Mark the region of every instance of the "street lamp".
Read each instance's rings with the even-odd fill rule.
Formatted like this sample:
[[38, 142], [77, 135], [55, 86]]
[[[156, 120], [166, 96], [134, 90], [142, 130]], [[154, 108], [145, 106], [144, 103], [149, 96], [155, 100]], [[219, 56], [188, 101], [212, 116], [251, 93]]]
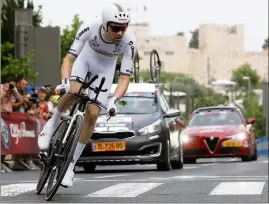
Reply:
[[248, 99], [250, 97], [251, 85], [250, 77], [246, 76], [243, 76], [243, 80], [247, 80], [248, 82]]

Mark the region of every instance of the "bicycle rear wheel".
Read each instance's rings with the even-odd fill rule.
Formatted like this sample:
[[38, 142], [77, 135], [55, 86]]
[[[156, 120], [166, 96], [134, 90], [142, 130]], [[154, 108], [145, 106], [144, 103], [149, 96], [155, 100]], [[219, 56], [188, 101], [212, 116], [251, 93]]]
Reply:
[[39, 178], [36, 189], [36, 194], [40, 194], [44, 187], [48, 179], [52, 169], [54, 157], [53, 149], [50, 147], [56, 145], [56, 142], [60, 140], [61, 142], [61, 136], [65, 134], [65, 132], [67, 129], [67, 121], [62, 121], [55, 131], [53, 136], [52, 137], [51, 143], [47, 158], [46, 157], [44, 162], [43, 160], [43, 164]]
[[153, 49], [150, 54], [150, 75], [151, 79], [154, 83], [159, 82], [160, 75], [162, 63], [161, 63], [158, 52], [156, 51], [158, 50]]
[[[65, 145], [63, 146], [62, 142], [59, 146], [58, 146], [56, 151], [58, 156], [56, 157], [55, 164], [53, 167], [49, 177], [47, 189], [45, 194], [45, 198], [47, 201], [51, 200], [57, 191], [63, 179], [69, 165], [73, 157], [74, 152], [76, 148], [81, 133], [83, 122], [83, 117], [81, 116], [77, 116], [77, 117], [73, 124], [68, 124], [72, 126]], [[54, 184], [54, 179], [56, 179], [56, 181]]]
[[139, 56], [138, 51], [135, 56], [134, 65], [134, 79], [135, 83], [139, 83], [139, 73], [140, 67], [139, 60]]

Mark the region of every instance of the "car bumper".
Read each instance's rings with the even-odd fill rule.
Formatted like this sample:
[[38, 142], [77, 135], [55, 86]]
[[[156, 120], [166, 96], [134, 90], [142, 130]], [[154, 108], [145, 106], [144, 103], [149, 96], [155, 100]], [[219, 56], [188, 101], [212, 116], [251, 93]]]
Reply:
[[[154, 135], [150, 136], [135, 136], [122, 140], [123, 139], [112, 139], [114, 138], [95, 140], [90, 140], [84, 149], [76, 165], [81, 165], [84, 163], [92, 163], [100, 165], [117, 164], [132, 164], [141, 163], [139, 164], [146, 163], [156, 163], [159, 158], [161, 154], [162, 148], [162, 140], [160, 135]], [[97, 152], [93, 152], [92, 145], [95, 142], [120, 142], [124, 141], [126, 144], [126, 151], [111, 151]]]
[[219, 141], [215, 148], [216, 149], [210, 149], [206, 143], [204, 142], [199, 142], [199, 144], [193, 144], [191, 143], [187, 144], [183, 144], [184, 158], [203, 158], [222, 157], [236, 157], [247, 156], [249, 153], [249, 146], [247, 141], [243, 141], [243, 145], [238, 147], [225, 147], [222, 145], [224, 141]]

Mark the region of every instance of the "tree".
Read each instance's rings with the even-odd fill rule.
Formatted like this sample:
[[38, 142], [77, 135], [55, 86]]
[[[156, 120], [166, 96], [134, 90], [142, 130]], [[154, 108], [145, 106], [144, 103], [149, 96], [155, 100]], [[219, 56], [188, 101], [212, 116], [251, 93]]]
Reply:
[[74, 17], [71, 25], [66, 27], [67, 28], [63, 29], [63, 32], [61, 36], [61, 59], [63, 59], [67, 53], [76, 36], [76, 34], [79, 28], [83, 22], [84, 21], [81, 21], [78, 14], [77, 13]]
[[215, 93], [212, 89], [208, 89], [210, 90], [204, 91], [197, 97], [195, 101], [195, 105], [194, 107], [195, 109], [203, 107], [210, 106], [222, 105], [226, 103], [226, 99], [224, 95], [217, 93]]
[[[33, 60], [34, 56], [33, 58], [34, 52], [29, 52], [26, 58], [15, 58], [10, 54], [7, 55], [2, 57], [2, 61], [6, 62], [5, 63], [5, 65], [3, 68], [1, 72], [1, 81], [5, 81], [11, 76], [15, 78], [25, 77], [29, 80], [31, 79], [35, 79], [39, 76], [37, 72], [35, 72], [35, 61]], [[13, 49], [14, 45], [10, 43], [3, 43], [5, 44], [1, 44], [2, 51], [9, 53]]]
[[197, 29], [195, 30], [190, 32], [192, 35], [192, 37], [189, 43], [189, 48], [193, 48], [198, 49], [199, 47], [199, 29]]
[[263, 107], [258, 105], [258, 96], [254, 94], [252, 94], [251, 93], [250, 98], [246, 97], [243, 100], [243, 105], [244, 109], [243, 112], [246, 118], [255, 118], [256, 120], [255, 124], [253, 125], [254, 129], [254, 131], [257, 137], [261, 137], [265, 136], [265, 122], [263, 116]]
[[[1, 18], [2, 19], [1, 26], [1, 37], [2, 43], [6, 43], [7, 42], [15, 45], [14, 38], [15, 17], [15, 9], [20, 8], [27, 8], [33, 9], [34, 7], [33, 2], [29, 0], [27, 0], [27, 4], [26, 7], [24, 7], [24, 2], [25, 4], [26, 0], [6, 0], [6, 1], [2, 3]], [[42, 16], [41, 11], [42, 7], [38, 7], [40, 8], [38, 10], [33, 12], [33, 26], [39, 26], [42, 22]], [[13, 57], [14, 53], [14, 46], [12, 49], [8, 49], [8, 53], [2, 51], [2, 56], [8, 56], [11, 54]], [[1, 61], [1, 66], [4, 67], [4, 65], [5, 65], [3, 61]]]
[[268, 42], [269, 38], [268, 38], [264, 40], [264, 43], [262, 47], [264, 50], [267, 49], [268, 49]]
[[[181, 115], [186, 118], [193, 110], [200, 107], [217, 105], [221, 104], [225, 104], [227, 100], [225, 96], [221, 94], [217, 93], [212, 89], [210, 89], [200, 84], [192, 77], [182, 73], [162, 72], [161, 75], [161, 81], [164, 85], [165, 90], [170, 92], [171, 94], [169, 98], [169, 102], [170, 106], [175, 106], [177, 98], [172, 97], [172, 92], [180, 91], [186, 93], [185, 101], [186, 107], [186, 114]], [[149, 71], [140, 71], [140, 75], [143, 79], [144, 82], [148, 82], [150, 80]]]
[[253, 88], [258, 88], [260, 84], [260, 79], [261, 79], [259, 75], [257, 74], [256, 70], [252, 69], [251, 65], [247, 63], [244, 64], [233, 70], [232, 75], [232, 80], [236, 82], [239, 88], [242, 88], [246, 90], [248, 89], [248, 82], [242, 78], [245, 76], [250, 78], [251, 86]]

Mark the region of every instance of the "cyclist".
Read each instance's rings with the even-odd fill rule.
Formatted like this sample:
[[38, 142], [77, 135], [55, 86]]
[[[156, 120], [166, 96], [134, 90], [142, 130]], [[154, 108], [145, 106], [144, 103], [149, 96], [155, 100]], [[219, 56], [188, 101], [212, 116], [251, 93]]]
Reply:
[[[107, 89], [107, 92], [100, 92], [97, 99], [98, 101], [107, 106], [107, 114], [113, 107], [117, 111], [115, 104], [125, 93], [129, 84], [129, 78], [132, 71], [134, 58], [136, 51], [136, 40], [134, 32], [128, 26], [131, 18], [127, 9], [118, 4], [114, 3], [104, 7], [102, 11], [102, 15], [88, 24], [82, 24], [78, 31], [73, 43], [68, 53], [64, 59], [61, 68], [62, 83], [57, 88], [75, 93], [79, 91], [81, 84], [80, 82], [84, 80], [88, 70], [92, 73], [92, 77], [98, 74], [98, 79], [93, 83], [93, 87], [99, 86], [101, 78], [105, 77], [106, 79], [102, 89]], [[93, 133], [96, 121], [99, 115], [101, 108], [91, 104], [87, 106], [82, 132], [74, 154], [73, 158], [63, 179], [61, 185], [65, 187], [73, 186], [74, 169], [75, 165], [83, 150]], [[65, 111], [71, 104], [74, 100], [74, 96], [70, 94], [66, 94], [62, 96], [52, 117], [46, 124], [39, 136], [38, 143], [40, 150], [45, 152], [48, 149], [51, 138], [58, 125], [58, 121]], [[108, 100], [109, 91], [112, 85], [118, 55], [123, 54], [121, 65], [119, 83], [112, 97]], [[97, 95], [92, 91], [88, 92], [90, 98], [93, 98]]]

